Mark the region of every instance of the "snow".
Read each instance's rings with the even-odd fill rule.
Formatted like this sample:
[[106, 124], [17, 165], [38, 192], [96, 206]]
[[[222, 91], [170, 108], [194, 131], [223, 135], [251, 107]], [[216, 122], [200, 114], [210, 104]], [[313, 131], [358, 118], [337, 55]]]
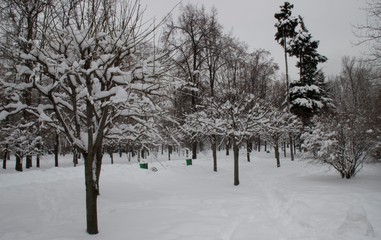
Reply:
[[98, 210], [100, 233], [94, 236], [88, 235], [85, 231], [85, 198], [83, 161], [76, 168], [72, 167], [72, 155], [60, 156], [60, 168], [53, 168], [54, 163], [53, 156], [44, 156], [41, 161], [41, 169], [33, 168], [17, 174], [13, 169], [15, 160], [8, 161], [9, 170], [0, 169], [0, 240], [40, 240], [132, 239], [137, 240], [154, 239], [158, 240], [199, 239], [231, 240], [238, 239], [291, 239], [357, 240], [381, 239], [381, 164], [366, 164], [361, 172], [353, 179], [341, 179], [337, 173], [323, 166], [311, 165], [299, 160], [282, 159], [282, 167], [277, 169], [273, 153], [252, 152], [251, 162], [246, 162], [246, 151], [242, 150], [240, 158], [240, 186], [233, 186], [233, 157], [225, 157], [223, 151], [219, 152], [218, 172], [212, 172], [211, 152], [202, 152], [192, 166], [185, 166], [186, 155], [173, 154], [170, 161], [164, 160], [168, 154], [158, 156], [160, 161], [152, 156], [148, 159], [149, 169], [155, 167], [158, 171], [140, 169], [135, 158], [128, 162], [126, 154], [121, 157], [114, 155], [115, 164], [111, 166], [109, 156], [105, 155], [100, 181], [101, 194], [98, 201]]

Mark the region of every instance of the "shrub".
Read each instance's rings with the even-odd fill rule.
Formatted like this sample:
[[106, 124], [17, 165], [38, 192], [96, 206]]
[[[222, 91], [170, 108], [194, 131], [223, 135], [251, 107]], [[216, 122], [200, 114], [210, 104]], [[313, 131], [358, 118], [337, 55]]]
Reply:
[[302, 134], [303, 145], [304, 155], [311, 157], [318, 162], [328, 164], [338, 171], [342, 178], [346, 178], [348, 179], [355, 176], [361, 169], [364, 162], [372, 157], [371, 153], [377, 144], [377, 142], [372, 129], [367, 128], [367, 120], [358, 114], [336, 114], [338, 115], [322, 118], [315, 118], [313, 121], [314, 124], [309, 131]]

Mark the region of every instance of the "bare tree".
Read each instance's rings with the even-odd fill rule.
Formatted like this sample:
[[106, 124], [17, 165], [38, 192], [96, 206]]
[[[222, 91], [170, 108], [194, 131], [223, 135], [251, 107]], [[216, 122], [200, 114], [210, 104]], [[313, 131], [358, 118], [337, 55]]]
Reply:
[[374, 62], [379, 65], [381, 60], [381, 0], [371, 0], [366, 3], [368, 4], [365, 10], [367, 14], [367, 19], [366, 24], [363, 24], [356, 27], [355, 35], [359, 38], [358, 45], [365, 44], [369, 45], [369, 60]]
[[[216, 74], [219, 64], [219, 57], [221, 53], [221, 49], [218, 45], [221, 34], [221, 28], [216, 19], [217, 12], [214, 8], [210, 13], [206, 12], [203, 6], [201, 8], [196, 5], [190, 4], [181, 7], [181, 13], [176, 21], [169, 21], [165, 29], [165, 33], [163, 37], [163, 41], [167, 49], [174, 50], [175, 53], [172, 57], [172, 62], [174, 66], [175, 75], [187, 81], [187, 84], [183, 86], [176, 96], [177, 102], [181, 102], [181, 106], [176, 106], [178, 109], [178, 116], [182, 119], [184, 114], [188, 114], [197, 111], [196, 106], [200, 104], [203, 87], [203, 73], [206, 64], [209, 72], [209, 82], [211, 95], [213, 95]], [[192, 141], [192, 159], [197, 158], [197, 141]]]

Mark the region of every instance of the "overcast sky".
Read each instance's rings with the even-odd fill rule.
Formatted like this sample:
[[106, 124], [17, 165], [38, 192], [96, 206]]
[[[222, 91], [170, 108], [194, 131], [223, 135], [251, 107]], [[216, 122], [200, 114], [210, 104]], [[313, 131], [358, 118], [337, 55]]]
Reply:
[[[319, 52], [328, 58], [328, 62], [321, 66], [327, 75], [335, 75], [340, 73], [341, 65], [341, 58], [346, 55], [349, 56], [360, 56], [365, 50], [366, 46], [354, 46], [357, 40], [353, 33], [356, 28], [352, 27], [366, 22], [366, 12], [363, 10], [366, 6], [366, 0], [290, 0], [289, 2], [294, 4], [293, 16], [301, 15], [313, 38], [320, 41]], [[268, 50], [271, 54], [275, 61], [280, 67], [280, 74], [284, 73], [283, 50], [274, 40], [275, 29], [274, 25], [276, 21], [273, 14], [279, 11], [279, 6], [283, 5], [284, 1], [276, 0], [183, 0], [182, 4], [192, 3], [205, 6], [208, 11], [214, 6], [218, 11], [218, 17], [219, 21], [223, 26], [226, 32], [232, 32], [234, 36], [247, 43], [251, 50], [261, 48]], [[145, 17], [154, 17], [160, 19], [174, 7], [181, 0], [141, 0], [141, 4], [147, 7]], [[294, 66], [296, 62], [291, 62], [289, 67], [291, 78], [297, 78], [297, 70]], [[179, 13], [175, 11], [174, 14]]]

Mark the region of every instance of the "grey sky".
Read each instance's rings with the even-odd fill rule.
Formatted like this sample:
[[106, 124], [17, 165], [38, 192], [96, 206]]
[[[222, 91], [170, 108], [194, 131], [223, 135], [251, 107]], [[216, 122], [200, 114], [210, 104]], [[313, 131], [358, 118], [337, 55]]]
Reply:
[[[328, 58], [328, 62], [322, 65], [324, 72], [328, 75], [334, 75], [339, 74], [341, 67], [341, 59], [343, 55], [352, 56], [359, 56], [366, 50], [365, 46], [355, 46], [354, 44], [357, 40], [353, 33], [354, 29], [353, 26], [366, 22], [366, 12], [363, 10], [366, 6], [366, 0], [290, 0], [289, 2], [294, 4], [293, 16], [301, 15], [304, 19], [306, 25], [312, 35], [315, 39], [320, 41], [319, 52]], [[262, 48], [270, 51], [273, 58], [280, 66], [280, 74], [284, 73], [283, 50], [274, 40], [275, 29], [274, 25], [276, 21], [273, 14], [279, 11], [279, 6], [284, 4], [284, 0], [188, 0], [184, 0], [182, 4], [191, 3], [205, 6], [208, 11], [214, 6], [217, 8], [219, 21], [227, 32], [232, 31], [233, 35], [248, 44], [251, 50], [259, 48]], [[145, 17], [153, 17], [160, 18], [172, 9], [180, 0], [140, 0], [143, 6], [147, 5], [147, 9], [145, 13]], [[290, 66], [290, 74], [292, 78], [297, 78], [297, 70], [294, 66], [296, 61], [291, 61]]]

